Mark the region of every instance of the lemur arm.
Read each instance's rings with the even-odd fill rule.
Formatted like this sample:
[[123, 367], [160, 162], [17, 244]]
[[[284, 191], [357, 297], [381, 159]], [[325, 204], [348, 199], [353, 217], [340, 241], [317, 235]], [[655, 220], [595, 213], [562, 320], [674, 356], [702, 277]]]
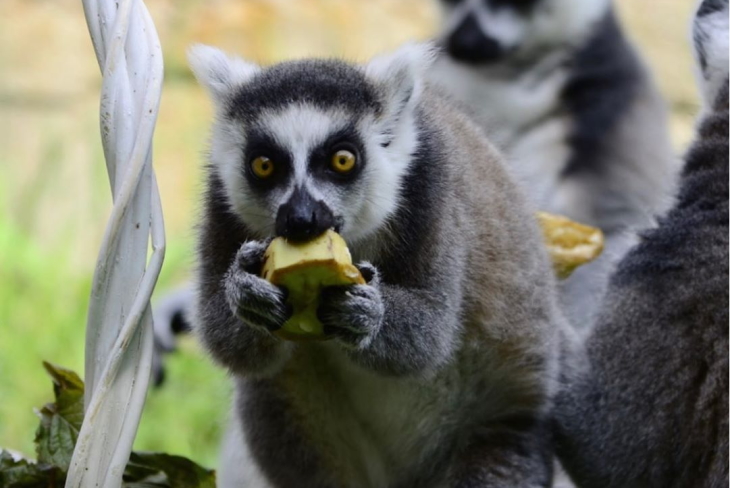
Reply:
[[344, 342], [351, 358], [363, 367], [394, 376], [415, 375], [435, 370], [449, 359], [453, 352], [461, 324], [463, 257], [454, 252], [445, 239], [438, 247], [434, 246], [410, 254], [396, 253], [376, 265], [378, 269], [366, 263], [359, 266], [369, 284], [334, 289], [326, 292], [319, 313], [327, 331], [331, 331]]
[[198, 299], [196, 318], [197, 332], [201, 339], [216, 361], [228, 368], [235, 374], [260, 377], [274, 374], [288, 357], [288, 345], [265, 331], [250, 326], [234, 315], [226, 299], [223, 276], [219, 276], [217, 280], [212, 279], [206, 284], [201, 283]]
[[[208, 215], [200, 232], [196, 308], [194, 320], [198, 335], [215, 360], [237, 374], [248, 376], [267, 376], [275, 373], [288, 357], [291, 346], [274, 337], [263, 328], [245, 322], [234, 313], [231, 301], [236, 298], [244, 304], [254, 292], [266, 292], [257, 303], [267, 297], [282, 306], [282, 296], [276, 296], [276, 288], [244, 269], [261, 259], [265, 245], [259, 242], [251, 241], [246, 229], [228, 209], [221, 194], [220, 183], [213, 177], [206, 204], [206, 211]], [[272, 305], [265, 307], [272, 315], [278, 307]]]
[[459, 326], [457, 322], [458, 315], [454, 298], [446, 293], [431, 289], [416, 289], [384, 284], [380, 288], [384, 310], [382, 325], [378, 333], [367, 348], [351, 351], [351, 356], [359, 363], [380, 372], [393, 375], [401, 375], [416, 374], [434, 369], [448, 360], [452, 352], [455, 336]]

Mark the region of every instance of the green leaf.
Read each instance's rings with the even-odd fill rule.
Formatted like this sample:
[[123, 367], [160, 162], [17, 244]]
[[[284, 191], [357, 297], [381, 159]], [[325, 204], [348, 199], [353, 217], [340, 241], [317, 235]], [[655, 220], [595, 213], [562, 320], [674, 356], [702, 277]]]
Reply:
[[44, 367], [53, 380], [56, 402], [47, 404], [37, 412], [40, 418], [41, 422], [36, 432], [35, 443], [39, 463], [47, 464], [59, 467], [64, 473], [68, 471], [75, 444], [83, 421], [84, 384], [77, 374], [72, 371], [44, 362]]
[[[44, 367], [53, 380], [55, 401], [47, 404], [37, 412], [41, 421], [36, 433], [37, 463], [24, 459], [16, 460], [7, 452], [0, 449], [0, 488], [61, 488], [64, 484], [73, 452], [83, 420], [84, 384], [77, 374], [72, 371], [44, 362]], [[183, 457], [164, 454], [163, 453], [132, 453], [124, 474], [123, 488], [215, 488], [215, 472], [204, 468]]]
[[124, 488], [158, 488], [163, 487], [186, 488], [215, 488], [215, 471], [206, 469], [183, 457], [159, 453], [133, 452], [130, 457], [124, 476]]
[[7, 488], [54, 488], [63, 486], [65, 479], [65, 475], [56, 467], [43, 464], [36, 464], [24, 459], [16, 460], [6, 451], [0, 449], [0, 487]]

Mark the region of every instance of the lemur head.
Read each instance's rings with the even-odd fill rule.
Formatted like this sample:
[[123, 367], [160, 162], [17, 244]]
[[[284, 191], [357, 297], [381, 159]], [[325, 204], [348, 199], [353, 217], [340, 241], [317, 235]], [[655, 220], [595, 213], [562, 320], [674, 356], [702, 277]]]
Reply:
[[544, 56], [546, 51], [578, 42], [587, 35], [592, 24], [608, 10], [610, 0], [439, 0], [442, 7], [443, 20], [441, 40], [449, 55], [457, 61], [477, 65], [487, 65], [502, 62], [512, 62], [523, 63]]
[[190, 48], [189, 59], [193, 72], [210, 94], [217, 111], [211, 138], [210, 160], [221, 179], [231, 208], [251, 231], [261, 238], [280, 236], [296, 241], [307, 240], [333, 227], [352, 243], [378, 230], [398, 207], [401, 180], [408, 168], [417, 144], [416, 109], [422, 92], [424, 73], [432, 60], [432, 49], [427, 45], [408, 45], [391, 54], [381, 56], [362, 66], [331, 60], [291, 61], [265, 68], [228, 55], [214, 48], [200, 45]]

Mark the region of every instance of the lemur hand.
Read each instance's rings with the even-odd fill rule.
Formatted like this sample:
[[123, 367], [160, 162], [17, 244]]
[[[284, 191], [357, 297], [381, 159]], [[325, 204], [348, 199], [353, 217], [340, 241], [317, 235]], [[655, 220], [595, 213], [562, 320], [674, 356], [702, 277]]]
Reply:
[[259, 276], [268, 242], [251, 241], [243, 243], [225, 277], [225, 292], [227, 302], [232, 312], [243, 322], [252, 327], [263, 331], [272, 332], [282, 327], [283, 323], [291, 316], [291, 311], [285, 302], [286, 293], [283, 289], [273, 285]]
[[379, 331], [383, 320], [384, 307], [379, 287], [379, 278], [377, 269], [369, 263], [363, 263], [357, 266], [364, 278], [367, 284], [329, 287], [322, 290], [321, 301], [317, 314], [324, 327], [325, 334], [333, 336], [350, 347], [363, 348], [369, 344]]

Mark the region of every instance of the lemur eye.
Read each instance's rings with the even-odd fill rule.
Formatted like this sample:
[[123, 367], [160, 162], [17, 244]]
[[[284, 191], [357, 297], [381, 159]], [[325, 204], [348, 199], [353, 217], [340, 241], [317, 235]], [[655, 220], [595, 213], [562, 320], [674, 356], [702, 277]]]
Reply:
[[356, 158], [354, 154], [347, 150], [338, 150], [332, 157], [331, 162], [331, 166], [333, 170], [337, 172], [342, 174], [347, 173], [353, 170], [355, 166], [356, 162]]
[[251, 162], [251, 168], [255, 176], [262, 179], [266, 179], [272, 175], [274, 171], [274, 165], [273, 161], [268, 158], [263, 156], [259, 156]]

